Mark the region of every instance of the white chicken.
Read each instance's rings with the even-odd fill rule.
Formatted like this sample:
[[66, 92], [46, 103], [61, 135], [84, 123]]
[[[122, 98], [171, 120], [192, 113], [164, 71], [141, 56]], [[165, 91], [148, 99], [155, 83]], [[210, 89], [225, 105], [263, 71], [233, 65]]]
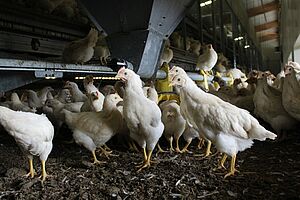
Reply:
[[66, 45], [64, 49], [62, 57], [63, 57], [63, 61], [67, 63], [83, 64], [88, 61], [93, 57], [94, 53], [94, 48], [97, 42], [98, 36], [98, 32], [96, 29], [92, 28], [86, 37], [82, 39], [74, 41]]
[[98, 40], [96, 45], [94, 49], [95, 49], [94, 56], [95, 57], [99, 58], [100, 60], [100, 64], [102, 65], [106, 65], [107, 63], [107, 59], [110, 55], [110, 52], [108, 47], [107, 44], [105, 37], [106, 36], [102, 33], [100, 33], [98, 37]]
[[195, 55], [198, 56], [200, 55], [201, 43], [199, 40], [196, 40], [192, 38], [190, 40], [190, 47], [189, 51]]
[[144, 153], [144, 160], [143, 164], [139, 170], [141, 170], [151, 165], [151, 158], [153, 150], [164, 130], [164, 126], [161, 120], [161, 112], [157, 104], [145, 97], [142, 87], [142, 83], [140, 77], [130, 69], [125, 69], [123, 66], [118, 72], [117, 77], [121, 79], [125, 84], [125, 92], [123, 100], [124, 101], [123, 114], [128, 126], [130, 133], [130, 137], [136, 141], [143, 149]]
[[205, 46], [203, 54], [200, 55], [197, 60], [196, 69], [197, 71], [202, 70], [205, 72], [207, 72], [213, 69], [213, 68], [216, 64], [218, 59], [218, 56], [216, 52], [211, 44], [209, 44]]
[[[92, 92], [86, 96], [88, 96], [88, 99], [85, 101], [80, 109], [81, 112], [98, 112], [102, 110], [103, 106], [103, 100], [104, 99], [103, 95], [98, 91], [94, 91], [96, 92]], [[103, 98], [102, 100], [102, 96]]]
[[153, 101], [157, 104], [158, 104], [158, 94], [155, 88], [153, 87], [144, 86], [143, 89], [144, 95], [149, 99]]
[[117, 94], [111, 94], [106, 96], [104, 103], [103, 110], [100, 112], [91, 112], [73, 113], [64, 109], [66, 123], [73, 132], [73, 138], [77, 144], [82, 145], [92, 153], [94, 161], [93, 164], [100, 164], [96, 156], [95, 152], [97, 147], [104, 151], [101, 147], [115, 135], [122, 127], [123, 119], [121, 114], [117, 107], [117, 103], [122, 100]]
[[64, 88], [69, 89], [72, 96], [72, 102], [85, 102], [87, 100], [87, 96], [81, 92], [79, 88], [78, 89], [78, 85], [74, 82], [67, 81], [65, 84]]
[[49, 92], [51, 95], [52, 90], [53, 92], [54, 90], [52, 87], [48, 86], [43, 88], [41, 89], [43, 90], [38, 91], [37, 94], [42, 103], [42, 104], [46, 104], [45, 103], [49, 96]]
[[162, 112], [162, 121], [164, 125], [165, 129], [164, 130], [164, 135], [169, 142], [170, 144], [170, 151], [174, 151], [173, 144], [173, 137], [174, 137], [176, 144], [175, 151], [177, 152], [181, 152], [180, 148], [179, 147], [179, 140], [185, 129], [186, 122], [182, 116], [180, 112], [180, 106], [176, 103], [175, 99], [170, 101], [166, 101], [160, 104], [159, 107], [161, 108]]
[[15, 111], [31, 112], [35, 112], [37, 111], [33, 108], [30, 108], [30, 107], [22, 103], [17, 93], [13, 92], [11, 95], [11, 101], [10, 108]]
[[227, 70], [226, 75], [228, 76], [232, 76], [233, 79], [244, 79], [248, 78], [246, 76], [240, 69], [236, 68], [232, 68], [232, 69]]
[[54, 134], [54, 130], [53, 126], [50, 122], [45, 115], [40, 115], [28, 112], [13, 111], [5, 107], [0, 106], [0, 123], [9, 134], [14, 137], [15, 140], [23, 152], [29, 159], [29, 165], [30, 171], [27, 176], [34, 177], [35, 172], [33, 166], [33, 156], [39, 156], [42, 164], [42, 174], [41, 177], [44, 182], [47, 176], [45, 163], [52, 149], [52, 142]]
[[173, 51], [170, 47], [170, 43], [169, 39], [167, 39], [164, 44], [163, 51], [162, 49], [162, 54], [160, 60], [160, 65], [158, 66], [162, 66], [162, 65], [165, 61], [168, 65], [173, 58]]
[[284, 139], [286, 135], [286, 131], [293, 130], [298, 122], [290, 116], [285, 110], [282, 104], [282, 93], [278, 90], [273, 87], [273, 80], [276, 78], [272, 76], [274, 75], [262, 74], [262, 78], [258, 79], [257, 86], [255, 91], [253, 99], [255, 107], [254, 113], [265, 121], [268, 122], [278, 135], [278, 139]]
[[290, 115], [299, 121], [300, 121], [300, 70], [300, 66], [298, 63], [294, 62], [289, 62], [287, 67], [286, 70], [286, 77], [285, 77], [283, 85], [282, 102], [285, 109]]
[[61, 89], [55, 98], [61, 102], [62, 103], [69, 103], [73, 100], [71, 99], [72, 97], [69, 89]]
[[202, 91], [188, 76], [184, 70], [178, 67], [173, 67], [171, 70], [172, 85], [175, 85], [181, 88], [181, 96], [183, 96], [182, 101], [185, 101], [186, 108], [189, 113], [187, 120], [195, 128], [203, 133], [207, 139], [211, 140], [216, 146], [219, 152], [224, 153], [220, 166], [223, 166], [227, 156], [228, 155], [232, 157], [231, 163], [230, 172], [226, 174], [224, 178], [235, 174], [235, 168], [236, 154], [240, 151], [242, 151], [252, 146], [254, 139], [262, 141], [268, 138], [275, 139], [276, 135], [262, 127], [257, 120], [246, 111], [228, 103], [213, 95]]
[[31, 90], [27, 90], [23, 93], [25, 93], [26, 96], [27, 94], [27, 98], [28, 106], [31, 108], [36, 108], [34, 109], [41, 108], [42, 108], [44, 104], [43, 103], [41, 99], [40, 99], [35, 91]]

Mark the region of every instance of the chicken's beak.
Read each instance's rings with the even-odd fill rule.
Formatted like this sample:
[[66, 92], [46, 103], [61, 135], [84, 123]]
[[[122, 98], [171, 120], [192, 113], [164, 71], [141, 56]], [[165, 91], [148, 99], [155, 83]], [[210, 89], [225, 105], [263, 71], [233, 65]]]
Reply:
[[168, 86], [171, 87], [173, 87], [175, 84], [171, 81]]
[[118, 106], [124, 106], [124, 101], [122, 101], [124, 100], [120, 101], [115, 105]]

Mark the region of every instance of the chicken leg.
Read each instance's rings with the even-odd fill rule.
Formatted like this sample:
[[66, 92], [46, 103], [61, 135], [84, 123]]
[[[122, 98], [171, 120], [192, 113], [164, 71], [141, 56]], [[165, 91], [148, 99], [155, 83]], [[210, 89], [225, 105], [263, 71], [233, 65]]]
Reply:
[[103, 147], [99, 147], [101, 151], [101, 156], [103, 153], [106, 157], [107, 158], [109, 159], [109, 156], [116, 156], [118, 155], [112, 154], [112, 151], [108, 151], [104, 148]]
[[202, 149], [203, 145], [204, 147], [205, 140], [201, 138], [199, 138], [199, 142], [197, 146], [199, 148], [197, 149]]
[[25, 175], [25, 177], [29, 177], [29, 175], [32, 179], [34, 177], [35, 173], [35, 171], [33, 167], [33, 160], [31, 157], [29, 160], [29, 173]]
[[191, 140], [189, 140], [181, 151], [180, 153], [186, 153], [184, 152], [191, 153], [188, 149], [189, 146], [191, 142]]
[[180, 148], [179, 147], [179, 137], [175, 138], [176, 142], [176, 146], [175, 151], [179, 153], [181, 152]]
[[48, 176], [46, 172], [46, 167], [45, 160], [43, 160], [41, 161], [42, 167], [42, 175], [39, 177], [43, 180], [40, 181], [44, 182], [47, 176]]
[[145, 162], [146, 164], [147, 158], [146, 148], [143, 148], [144, 161], [143, 161], [136, 166], [138, 168], [139, 168], [144, 165]]
[[93, 150], [92, 153], [94, 161], [92, 164], [98, 164], [105, 163], [107, 162], [102, 162], [97, 159], [95, 150]]
[[235, 172], [237, 172], [239, 171], [235, 169], [236, 155], [232, 155], [231, 163], [230, 167], [230, 171], [224, 176], [224, 179], [230, 176], [233, 176]]
[[[137, 172], [139, 172], [143, 169], [149, 167], [150, 167], [151, 163], [152, 150], [150, 150], [148, 154], [148, 157], [146, 154], [147, 157], [146, 161], [144, 163]], [[146, 153], [146, 151], [144, 152]]]
[[173, 152], [174, 151], [173, 144], [173, 137], [170, 137], [169, 141], [170, 145], [170, 152]]
[[224, 164], [227, 158], [227, 154], [223, 153], [222, 159], [220, 160], [218, 168], [219, 169], [223, 168], [226, 169], [226, 166], [225, 168]]
[[212, 144], [210, 140], [207, 140], [208, 143], [205, 155], [204, 156], [204, 157], [208, 157], [212, 152], [211, 151], [211, 144]]

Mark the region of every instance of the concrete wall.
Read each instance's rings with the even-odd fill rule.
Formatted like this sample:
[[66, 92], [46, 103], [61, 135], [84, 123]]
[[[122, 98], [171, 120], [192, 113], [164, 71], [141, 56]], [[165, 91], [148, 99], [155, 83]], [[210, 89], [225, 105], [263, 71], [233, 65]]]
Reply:
[[300, 1], [298, 0], [282, 0], [281, 3], [281, 19], [280, 24], [281, 25], [280, 32], [281, 30], [280, 38], [283, 54], [283, 64], [284, 64], [288, 61], [289, 55], [290, 55], [292, 51], [296, 41], [300, 33]]

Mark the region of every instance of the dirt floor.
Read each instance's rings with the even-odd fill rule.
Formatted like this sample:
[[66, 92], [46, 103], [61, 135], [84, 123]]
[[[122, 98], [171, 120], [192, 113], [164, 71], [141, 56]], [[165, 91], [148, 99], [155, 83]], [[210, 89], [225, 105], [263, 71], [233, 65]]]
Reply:
[[[203, 159], [192, 154], [164, 153], [153, 157], [159, 162], [137, 174], [135, 164], [142, 160], [142, 153], [134, 153], [113, 144], [108, 144], [118, 156], [112, 156], [109, 160], [103, 156], [99, 156], [99, 160], [108, 162], [99, 166], [90, 165], [91, 154], [85, 149], [74, 144], [65, 144], [58, 140], [54, 141], [54, 147], [47, 162], [47, 171], [50, 176], [42, 185], [37, 175], [34, 179], [22, 177], [28, 170], [27, 160], [16, 145], [13, 139], [4, 132], [0, 133], [0, 199], [115, 199], [119, 200], [124, 199], [291, 199], [300, 198], [300, 134], [291, 135], [289, 139], [281, 143], [267, 142], [256, 142], [252, 148], [238, 154], [237, 168], [240, 172], [236, 176], [223, 180], [225, 171], [214, 171], [220, 156], [215, 156], [208, 159]], [[41, 172], [39, 159], [35, 158], [34, 164], [38, 174]], [[204, 150], [197, 150], [197, 141], [193, 141], [191, 148], [195, 152], [200, 153]]]

